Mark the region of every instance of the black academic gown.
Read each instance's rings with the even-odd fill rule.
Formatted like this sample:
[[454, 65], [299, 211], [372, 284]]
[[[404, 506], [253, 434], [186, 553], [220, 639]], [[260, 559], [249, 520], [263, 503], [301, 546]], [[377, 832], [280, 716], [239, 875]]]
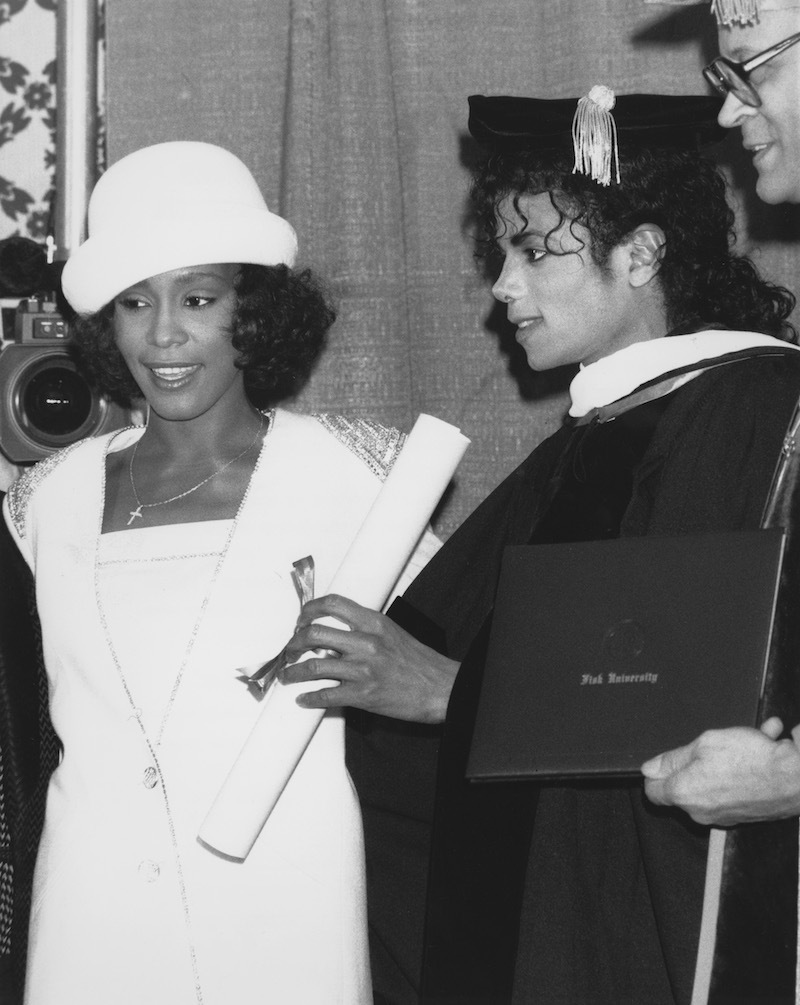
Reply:
[[[438, 752], [438, 736], [383, 742], [384, 721], [360, 717], [359, 731], [350, 730], [349, 762], [364, 803], [377, 1001], [416, 1001], [420, 934], [425, 928], [421, 1001], [428, 1003], [583, 1003], [689, 1003], [695, 966], [708, 834], [681, 813], [649, 805], [639, 783], [538, 788], [530, 782], [472, 786], [463, 779], [500, 561], [506, 544], [632, 535], [675, 534], [758, 527], [789, 419], [800, 390], [800, 359], [794, 356], [744, 360], [712, 369], [667, 397], [632, 409], [601, 428], [564, 428], [538, 447], [455, 533], [406, 594], [398, 619], [424, 615], [429, 641], [462, 663]], [[759, 852], [775, 882], [755, 904], [750, 892], [737, 904], [737, 884], [724, 887], [712, 1002], [793, 1002], [797, 874], [795, 822], [737, 829], [767, 832]], [[796, 667], [800, 646], [791, 631], [778, 631], [782, 661]], [[403, 770], [403, 804], [393, 804], [391, 773]], [[427, 905], [424, 909], [424, 863], [433, 818]], [[738, 942], [749, 946], [743, 986]], [[762, 855], [764, 845], [790, 849], [787, 854]], [[432, 762], [439, 753], [435, 798], [431, 786]], [[800, 719], [790, 704], [783, 706], [789, 724]], [[392, 861], [405, 863], [396, 877], [386, 868]], [[742, 987], [748, 996], [737, 1000], [730, 991]]]

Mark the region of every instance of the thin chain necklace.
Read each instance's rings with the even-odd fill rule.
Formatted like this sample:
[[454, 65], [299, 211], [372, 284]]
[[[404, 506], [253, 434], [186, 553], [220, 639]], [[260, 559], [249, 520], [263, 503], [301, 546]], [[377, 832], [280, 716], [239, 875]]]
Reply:
[[139, 443], [143, 437], [136, 441], [129, 463], [129, 478], [132, 492], [138, 507], [128, 513], [130, 517], [127, 523], [129, 527], [136, 518], [142, 518], [142, 510], [162, 506], [179, 500], [193, 493], [223, 472], [250, 451], [255, 445], [264, 428], [264, 413], [259, 413], [260, 422], [255, 436], [245, 449], [221, 466], [195, 485], [181, 493], [167, 499], [151, 503], [142, 503], [137, 493], [134, 480], [133, 469], [134, 462]]

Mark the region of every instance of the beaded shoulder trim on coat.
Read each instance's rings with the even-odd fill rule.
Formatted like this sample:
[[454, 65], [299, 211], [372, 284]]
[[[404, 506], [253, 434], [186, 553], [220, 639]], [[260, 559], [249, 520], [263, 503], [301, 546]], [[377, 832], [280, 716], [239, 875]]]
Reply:
[[27, 510], [30, 500], [34, 492], [46, 477], [50, 475], [73, 450], [86, 441], [80, 440], [47, 456], [23, 472], [10, 486], [7, 494], [9, 513], [19, 536], [24, 539]]
[[337, 414], [321, 413], [314, 416], [317, 421], [365, 463], [376, 476], [383, 480], [387, 477], [406, 439], [406, 435], [396, 428], [388, 427], [368, 419], [350, 418]]

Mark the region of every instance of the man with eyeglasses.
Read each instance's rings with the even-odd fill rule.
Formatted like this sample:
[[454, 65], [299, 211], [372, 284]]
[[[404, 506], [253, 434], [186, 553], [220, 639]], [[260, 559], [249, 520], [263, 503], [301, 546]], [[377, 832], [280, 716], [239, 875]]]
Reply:
[[[712, 12], [717, 16], [720, 55], [702, 71], [708, 82], [726, 99], [719, 117], [720, 124], [727, 128], [740, 127], [745, 148], [752, 152], [754, 165], [758, 171], [757, 194], [766, 203], [800, 202], [800, 46], [800, 0], [712, 0]], [[648, 3], [693, 4], [700, 0], [644, 0]]]
[[[752, 154], [758, 177], [756, 192], [765, 203], [800, 202], [800, 0], [712, 0], [711, 8], [717, 19], [720, 55], [702, 71], [708, 82], [725, 97], [718, 121], [727, 128], [741, 127], [743, 144]], [[800, 748], [789, 738], [781, 738], [784, 723], [771, 718], [758, 730], [744, 728], [711, 731], [685, 747], [660, 755], [643, 765], [646, 795], [655, 803], [680, 807], [699, 823], [725, 827], [741, 823], [785, 819], [800, 815]], [[699, 0], [644, 0], [648, 3], [690, 5]], [[795, 740], [800, 744], [800, 725], [795, 730]]]
[[758, 171], [757, 194], [766, 203], [800, 202], [800, 47], [800, 4], [761, 0], [758, 20], [746, 25], [722, 27], [719, 33], [721, 55], [704, 70], [706, 77], [726, 99], [719, 117], [720, 124], [727, 128], [740, 127], [745, 148], [752, 152], [754, 165]]
[[[800, 978], [796, 900], [798, 885], [798, 819], [800, 802], [800, 715], [786, 713], [787, 721], [769, 717], [759, 729], [743, 727], [708, 731], [687, 746], [661, 754], [642, 765], [646, 794], [654, 804], [682, 809], [698, 823], [726, 829], [712, 831], [705, 889], [716, 889], [718, 914], [704, 922], [699, 957], [713, 956], [715, 968], [732, 968], [744, 976], [760, 970], [773, 975], [776, 992], [769, 1002], [800, 1002]], [[712, 0], [711, 8], [717, 19], [720, 55], [703, 70], [705, 78], [725, 99], [717, 121], [726, 128], [740, 127], [744, 148], [751, 153], [758, 176], [756, 192], [766, 204], [800, 203], [800, 0]], [[775, 678], [796, 701], [800, 689], [790, 675], [800, 675], [796, 641], [800, 617], [800, 606], [778, 632]], [[791, 504], [793, 517], [776, 520], [777, 525], [792, 525], [792, 539], [800, 535], [796, 516], [800, 491], [800, 454], [789, 451], [780, 504], [781, 513]], [[796, 580], [797, 544], [789, 546], [786, 575]], [[783, 585], [781, 604], [796, 600], [796, 582], [790, 589]], [[687, 6], [699, 0], [644, 0], [648, 2]], [[742, 1000], [748, 1000], [749, 987], [742, 986]], [[713, 980], [709, 1001], [716, 1003]]]

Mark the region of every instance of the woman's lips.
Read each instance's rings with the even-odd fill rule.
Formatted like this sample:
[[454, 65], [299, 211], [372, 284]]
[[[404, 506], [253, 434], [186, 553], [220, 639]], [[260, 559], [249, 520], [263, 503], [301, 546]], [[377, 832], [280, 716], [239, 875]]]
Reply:
[[148, 366], [156, 382], [161, 386], [172, 388], [183, 386], [201, 367], [197, 364], [193, 365]]

